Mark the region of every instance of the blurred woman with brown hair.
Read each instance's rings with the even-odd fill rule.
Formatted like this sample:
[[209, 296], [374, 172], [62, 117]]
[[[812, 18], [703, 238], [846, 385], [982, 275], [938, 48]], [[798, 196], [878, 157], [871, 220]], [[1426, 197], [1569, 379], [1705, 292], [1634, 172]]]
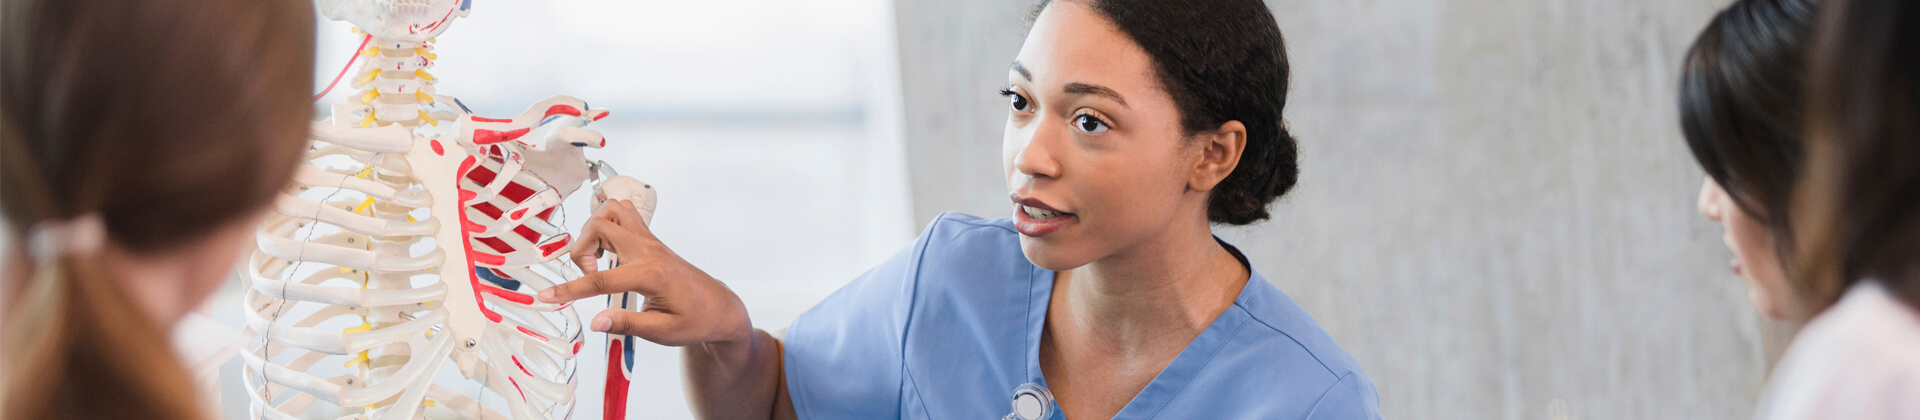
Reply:
[[0, 389], [0, 412], [8, 419], [136, 418], [151, 419], [199, 418], [204, 413], [166, 333], [219, 286], [251, 238], [253, 222], [278, 190], [286, 186], [303, 151], [311, 106], [313, 39], [312, 5], [302, 0], [5, 0], [0, 16], [0, 197], [0, 208], [14, 233], [0, 280], [0, 355], [8, 363]]
[[1809, 159], [1793, 213], [1798, 253], [1795, 278], [1805, 283], [1801, 298], [1817, 316], [1802, 330], [1780, 362], [1761, 405], [1759, 419], [1920, 419], [1920, 261], [1920, 89], [1920, 4], [1902, 0], [1833, 0], [1825, 2], [1812, 60], [1808, 108]]

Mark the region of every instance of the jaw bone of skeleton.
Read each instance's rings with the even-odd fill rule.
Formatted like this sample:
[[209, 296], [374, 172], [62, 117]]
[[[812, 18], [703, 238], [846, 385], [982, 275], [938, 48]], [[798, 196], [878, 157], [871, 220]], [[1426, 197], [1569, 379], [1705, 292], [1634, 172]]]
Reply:
[[317, 0], [317, 4], [322, 15], [331, 20], [349, 22], [361, 30], [378, 38], [406, 42], [421, 42], [435, 37], [446, 30], [453, 19], [468, 16], [471, 0]]

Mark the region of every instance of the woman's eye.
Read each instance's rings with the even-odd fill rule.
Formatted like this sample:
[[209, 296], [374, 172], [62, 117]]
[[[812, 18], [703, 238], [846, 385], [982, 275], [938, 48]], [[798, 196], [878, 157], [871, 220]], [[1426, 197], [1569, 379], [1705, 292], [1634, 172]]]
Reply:
[[1003, 96], [1008, 97], [1013, 111], [1018, 112], [1031, 112], [1031, 102], [1025, 96], [1020, 94], [1009, 88], [1005, 88], [998, 92]]
[[1081, 131], [1091, 134], [1098, 134], [1107, 131], [1110, 127], [1103, 121], [1090, 115], [1080, 115], [1074, 121], [1075, 127]]

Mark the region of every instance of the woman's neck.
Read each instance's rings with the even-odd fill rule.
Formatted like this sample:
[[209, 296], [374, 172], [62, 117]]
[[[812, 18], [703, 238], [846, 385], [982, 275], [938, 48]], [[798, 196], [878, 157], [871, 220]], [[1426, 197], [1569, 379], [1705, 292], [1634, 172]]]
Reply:
[[1084, 344], [1122, 353], [1151, 352], [1155, 346], [1176, 342], [1181, 348], [1208, 325], [1237, 298], [1250, 274], [1240, 261], [1213, 238], [1209, 226], [1202, 218], [1198, 223], [1170, 227], [1152, 240], [1081, 267], [1056, 274], [1053, 295], [1050, 300], [1049, 330], [1059, 339], [1062, 333], [1077, 336]]

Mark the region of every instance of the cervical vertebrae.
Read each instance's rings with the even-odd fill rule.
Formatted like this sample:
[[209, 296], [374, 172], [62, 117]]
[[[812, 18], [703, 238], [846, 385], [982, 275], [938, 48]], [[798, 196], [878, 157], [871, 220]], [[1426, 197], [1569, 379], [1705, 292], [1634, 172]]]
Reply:
[[540, 303], [532, 298], [539, 290], [579, 277], [579, 270], [563, 257], [570, 244], [558, 205], [588, 180], [643, 186], [596, 193], [634, 200], [651, 215], [652, 187], [629, 179], [610, 179], [590, 169], [581, 149], [605, 146], [602, 135], [583, 126], [608, 114], [575, 98], [560, 96], [539, 102], [513, 119], [478, 118], [455, 98], [434, 94], [432, 38], [411, 40], [382, 38], [390, 28], [424, 28], [437, 35], [453, 17], [465, 15], [465, 2], [434, 2], [450, 8], [431, 8], [426, 1], [358, 1], [321, 2], [322, 11], [388, 11], [380, 29], [352, 20], [369, 33], [352, 86], [361, 90], [313, 127], [314, 148], [258, 233], [258, 249], [248, 262], [252, 285], [246, 296], [247, 338], [244, 372], [254, 418], [285, 419], [330, 413], [362, 418], [413, 419], [436, 407], [469, 418], [570, 419], [576, 383], [575, 358], [583, 344], [579, 319], [569, 306]]

